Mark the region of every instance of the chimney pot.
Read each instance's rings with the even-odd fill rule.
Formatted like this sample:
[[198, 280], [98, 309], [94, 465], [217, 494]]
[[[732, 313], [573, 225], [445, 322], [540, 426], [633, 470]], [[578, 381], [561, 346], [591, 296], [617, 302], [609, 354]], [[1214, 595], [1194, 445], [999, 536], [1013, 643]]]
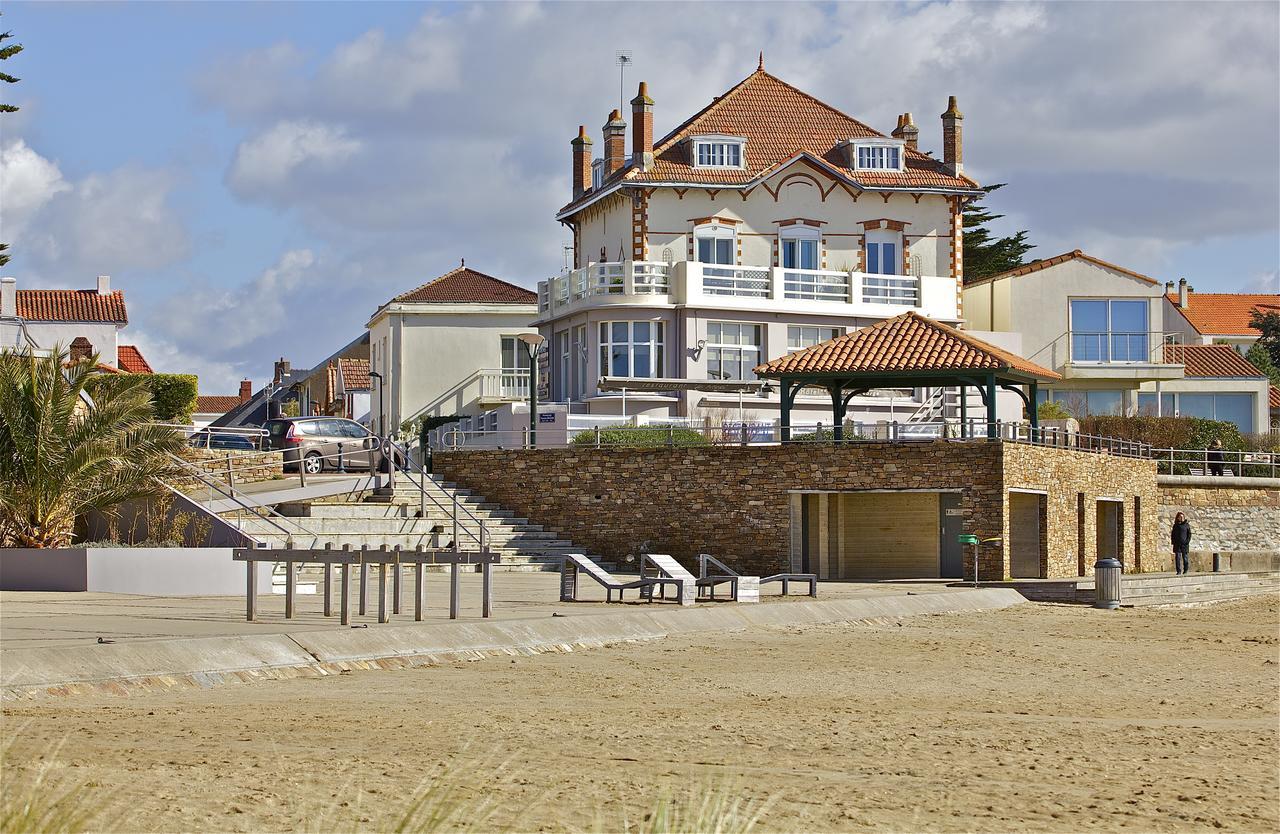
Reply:
[[610, 114], [608, 121], [603, 128], [604, 138], [604, 175], [608, 177], [625, 166], [626, 162], [625, 142], [627, 124], [622, 118], [619, 109], [613, 109]]
[[646, 82], [640, 81], [637, 96], [631, 101], [633, 118], [632, 131], [632, 145], [633, 161], [640, 170], [646, 171], [652, 168], [654, 162], [653, 149], [653, 100], [649, 97]]
[[102, 295], [107, 295], [111, 293], [110, 284], [110, 275], [97, 275], [97, 294]]
[[244, 379], [240, 382], [239, 395], [240, 402], [246, 402], [252, 398], [252, 381], [249, 379]]
[[907, 147], [912, 150], [918, 150], [918, 141], [919, 131], [913, 122], [911, 113], [907, 112], [900, 115], [898, 119], [898, 125], [891, 135], [895, 138], [902, 139]]
[[6, 276], [0, 279], [0, 316], [7, 317], [17, 317], [16, 302], [16, 280], [14, 277]]
[[958, 110], [956, 96], [949, 96], [948, 107], [941, 117], [943, 128], [943, 159], [944, 165], [953, 176], [959, 176], [963, 173], [962, 153], [963, 149], [962, 134], [963, 114]]
[[1178, 284], [1178, 306], [1182, 308], [1187, 307], [1191, 289], [1185, 277], [1179, 279]]
[[586, 135], [585, 126], [580, 125], [578, 136], [571, 141], [573, 165], [572, 175], [573, 185], [573, 196], [576, 200], [589, 188], [592, 182], [592, 140]]

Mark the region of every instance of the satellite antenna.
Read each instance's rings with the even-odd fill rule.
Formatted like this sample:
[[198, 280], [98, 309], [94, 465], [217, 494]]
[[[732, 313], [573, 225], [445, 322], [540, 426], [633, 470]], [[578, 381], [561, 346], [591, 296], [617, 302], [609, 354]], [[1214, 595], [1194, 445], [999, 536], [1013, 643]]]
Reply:
[[574, 245], [563, 245], [562, 252], [564, 264], [563, 265], [562, 272], [567, 273], [571, 271], [571, 265], [574, 253]]
[[616, 53], [616, 62], [619, 67], [620, 77], [620, 100], [619, 113], [625, 113], [624, 77], [626, 67], [633, 63], [632, 52], [629, 50], [618, 50]]

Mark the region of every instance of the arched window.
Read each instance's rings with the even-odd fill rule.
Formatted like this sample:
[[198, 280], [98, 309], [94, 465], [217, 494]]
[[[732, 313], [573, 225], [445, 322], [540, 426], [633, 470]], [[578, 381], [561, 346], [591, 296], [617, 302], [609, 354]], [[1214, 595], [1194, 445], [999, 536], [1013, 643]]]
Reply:
[[695, 227], [694, 234], [696, 260], [703, 263], [726, 265], [736, 264], [736, 232], [733, 224], [713, 221]]
[[902, 234], [897, 231], [881, 229], [866, 231], [866, 273], [873, 274], [896, 275], [901, 274], [902, 262]]
[[821, 264], [820, 247], [821, 243], [819, 228], [798, 223], [780, 227], [778, 234], [779, 240], [780, 263], [783, 268], [813, 270], [819, 269]]

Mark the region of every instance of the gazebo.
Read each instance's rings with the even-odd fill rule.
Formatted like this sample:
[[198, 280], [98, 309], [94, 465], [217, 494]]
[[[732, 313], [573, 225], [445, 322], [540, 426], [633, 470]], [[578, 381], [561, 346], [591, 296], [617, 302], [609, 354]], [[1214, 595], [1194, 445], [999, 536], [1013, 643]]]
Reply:
[[912, 311], [755, 367], [756, 376], [780, 380], [782, 440], [790, 440], [791, 408], [800, 389], [815, 386], [826, 388], [831, 395], [834, 439], [843, 440], [843, 422], [850, 399], [877, 388], [960, 387], [963, 409], [968, 387], [977, 387], [986, 410], [987, 436], [996, 437], [996, 389], [1016, 391], [1027, 408], [1033, 428], [1037, 427], [1036, 402], [1038, 383], [1061, 379], [1057, 373], [949, 326]]

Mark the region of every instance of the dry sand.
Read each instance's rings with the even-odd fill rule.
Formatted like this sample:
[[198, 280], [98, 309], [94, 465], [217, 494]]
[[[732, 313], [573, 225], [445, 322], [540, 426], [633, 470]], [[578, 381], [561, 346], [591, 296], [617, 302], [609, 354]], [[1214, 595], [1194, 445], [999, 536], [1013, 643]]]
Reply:
[[88, 783], [87, 795], [107, 806], [112, 826], [126, 830], [318, 830], [387, 826], [422, 782], [446, 767], [460, 803], [487, 796], [495, 801], [484, 829], [551, 830], [615, 829], [643, 815], [661, 786], [718, 786], [758, 802], [770, 799], [757, 831], [891, 831], [1280, 830], [1280, 767], [1277, 644], [1280, 608], [1275, 597], [1202, 608], [1100, 612], [1080, 607], [1029, 604], [991, 613], [924, 616], [887, 624], [811, 627], [688, 637], [565, 654], [129, 697], [27, 703], [5, 707], [6, 784], [19, 784], [49, 758], [58, 784]]

